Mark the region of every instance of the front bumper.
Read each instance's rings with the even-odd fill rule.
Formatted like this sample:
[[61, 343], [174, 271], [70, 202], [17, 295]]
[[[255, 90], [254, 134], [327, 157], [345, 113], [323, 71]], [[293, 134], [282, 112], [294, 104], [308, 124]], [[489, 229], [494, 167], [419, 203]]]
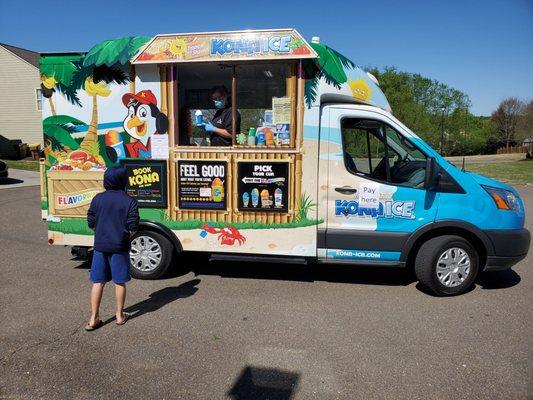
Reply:
[[0, 171], [0, 178], [7, 178], [8, 176], [8, 169], [3, 170], [5, 171]]
[[496, 271], [508, 269], [526, 257], [529, 249], [531, 238], [530, 232], [527, 229], [523, 228], [516, 230], [489, 230], [485, 232], [493, 245], [494, 253], [487, 255], [487, 262], [484, 271]]

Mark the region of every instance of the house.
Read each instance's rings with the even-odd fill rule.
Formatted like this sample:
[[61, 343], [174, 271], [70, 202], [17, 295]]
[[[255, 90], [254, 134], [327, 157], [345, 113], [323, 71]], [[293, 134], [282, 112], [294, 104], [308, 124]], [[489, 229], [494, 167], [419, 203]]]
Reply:
[[41, 109], [42, 101], [39, 68], [40, 55], [36, 52], [5, 44], [0, 42], [0, 158], [20, 158], [19, 144], [24, 143], [30, 144], [37, 143], [42, 144], [42, 122]]

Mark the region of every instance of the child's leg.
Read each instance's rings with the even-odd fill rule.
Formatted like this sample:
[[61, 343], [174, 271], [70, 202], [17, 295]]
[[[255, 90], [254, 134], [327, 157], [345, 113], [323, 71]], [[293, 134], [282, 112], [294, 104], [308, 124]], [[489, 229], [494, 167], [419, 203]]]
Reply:
[[124, 311], [123, 313], [126, 295], [126, 284], [131, 278], [129, 272], [129, 266], [130, 262], [129, 257], [129, 252], [124, 252], [120, 253], [113, 253], [110, 257], [110, 264], [112, 279], [115, 284], [116, 304], [116, 320], [120, 325], [124, 320]]
[[91, 318], [88, 325], [94, 326], [99, 320], [99, 309], [105, 283], [111, 279], [111, 272], [108, 260], [106, 254], [95, 250], [93, 255], [90, 273], [90, 280], [93, 284], [91, 290]]
[[126, 295], [126, 285], [124, 284], [115, 284], [116, 304], [116, 319], [117, 323], [121, 323], [124, 319], [124, 307]]
[[99, 320], [99, 309], [105, 284], [106, 283], [93, 283], [91, 291], [91, 317], [89, 323], [93, 327]]

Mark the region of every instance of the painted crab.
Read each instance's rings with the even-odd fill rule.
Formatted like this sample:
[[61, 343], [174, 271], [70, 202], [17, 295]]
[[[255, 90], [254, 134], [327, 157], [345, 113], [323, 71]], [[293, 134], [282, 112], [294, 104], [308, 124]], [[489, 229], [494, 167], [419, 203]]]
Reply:
[[228, 226], [221, 228], [216, 228], [209, 225], [204, 225], [200, 228], [204, 231], [211, 234], [218, 234], [218, 239], [221, 244], [233, 246], [237, 241], [239, 245], [243, 245], [246, 241], [246, 239], [234, 226]]

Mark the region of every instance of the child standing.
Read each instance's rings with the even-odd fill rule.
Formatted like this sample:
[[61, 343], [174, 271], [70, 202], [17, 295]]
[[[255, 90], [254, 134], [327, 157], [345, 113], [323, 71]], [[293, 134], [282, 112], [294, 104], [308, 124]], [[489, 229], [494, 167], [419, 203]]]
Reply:
[[131, 278], [129, 272], [129, 260], [130, 236], [138, 230], [139, 218], [137, 200], [126, 194], [125, 189], [127, 181], [126, 171], [122, 168], [108, 168], [104, 175], [104, 185], [105, 191], [96, 195], [92, 200], [87, 216], [88, 227], [95, 230], [92, 263], [90, 273], [90, 280], [93, 284], [91, 291], [91, 306], [92, 312], [90, 320], [84, 328], [88, 331], [95, 330], [103, 325], [99, 315], [99, 309], [105, 283], [113, 280], [115, 285], [116, 303], [116, 325], [123, 325], [129, 316], [123, 312], [126, 294], [126, 284]]

